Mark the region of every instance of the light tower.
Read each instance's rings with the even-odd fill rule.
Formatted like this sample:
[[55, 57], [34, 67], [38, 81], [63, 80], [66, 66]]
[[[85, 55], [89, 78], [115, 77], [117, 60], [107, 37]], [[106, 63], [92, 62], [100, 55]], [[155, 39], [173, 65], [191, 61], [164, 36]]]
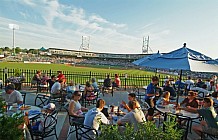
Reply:
[[148, 54], [150, 51], [152, 53], [153, 52], [151, 48], [149, 46], [149, 35], [146, 39], [146, 37], [143, 37], [142, 53], [144, 54]]
[[90, 43], [90, 36], [82, 36], [82, 43], [79, 50], [82, 51], [89, 51]]
[[13, 30], [12, 40], [13, 44], [13, 55], [15, 55], [15, 30], [19, 30], [19, 25], [13, 24], [9, 24], [9, 28]]

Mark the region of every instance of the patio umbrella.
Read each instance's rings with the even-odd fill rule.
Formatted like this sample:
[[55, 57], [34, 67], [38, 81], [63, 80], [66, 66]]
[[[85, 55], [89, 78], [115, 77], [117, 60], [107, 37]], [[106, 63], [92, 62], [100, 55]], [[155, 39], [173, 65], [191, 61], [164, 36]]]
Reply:
[[[181, 82], [182, 71], [184, 70], [189, 71], [204, 72], [208, 72], [217, 73], [218, 71], [218, 62], [215, 60], [196, 51], [190, 49], [186, 47], [186, 43], [185, 42], [183, 47], [168, 53], [159, 55], [160, 56], [155, 56], [158, 54], [154, 54], [154, 58], [151, 54], [151, 56], [147, 56], [150, 58], [144, 58], [145, 61], [138, 64], [140, 66], [148, 67], [158, 69], [165, 69], [176, 70], [180, 70], [180, 80]], [[180, 86], [178, 86], [178, 91], [180, 90]], [[179, 95], [178, 97], [177, 95], [177, 103], [178, 101]]]
[[160, 56], [163, 55], [159, 53], [159, 50], [157, 53], [147, 56], [144, 57], [133, 62], [132, 63], [136, 65], [141, 66], [141, 64], [145, 63]]

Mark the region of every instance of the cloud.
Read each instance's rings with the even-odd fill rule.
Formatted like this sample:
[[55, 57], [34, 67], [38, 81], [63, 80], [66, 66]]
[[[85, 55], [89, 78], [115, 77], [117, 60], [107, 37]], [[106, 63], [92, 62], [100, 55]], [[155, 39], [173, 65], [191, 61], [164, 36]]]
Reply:
[[21, 16], [23, 16], [24, 19], [28, 18], [27, 17], [26, 13], [22, 12], [19, 12]]
[[[140, 53], [142, 44], [142, 36], [138, 35], [130, 35], [130, 33], [124, 33], [128, 28], [127, 24], [123, 23], [115, 23], [108, 20], [95, 13], [88, 13], [82, 8], [75, 7], [74, 5], [65, 5], [61, 4], [56, 0], [48, 1], [50, 0], [41, 0], [35, 1], [27, 0], [23, 0], [25, 6], [29, 6], [35, 13], [30, 17], [35, 19], [34, 21], [44, 20], [41, 25], [33, 22], [30, 23], [28, 20], [24, 21], [18, 21], [5, 18], [0, 18], [0, 25], [6, 28], [0, 30], [5, 30], [6, 33], [4, 35], [0, 34], [0, 38], [5, 40], [2, 42], [0, 42], [0, 46], [6, 45], [11, 46], [11, 32], [8, 28], [8, 23], [15, 23], [20, 25], [20, 30], [16, 31], [16, 44], [23, 48], [40, 48], [42, 45], [47, 48], [56, 48], [71, 49], [78, 50], [81, 44], [81, 36], [85, 35], [90, 36], [90, 51], [103, 52], [130, 53]], [[20, 11], [20, 15], [23, 17], [27, 16], [27, 13]]]
[[96, 15], [93, 15], [89, 17], [89, 20], [92, 21], [102, 23], [109, 23], [107, 20], [101, 17]]
[[22, 0], [21, 3], [23, 2], [24, 3], [30, 6], [36, 6], [36, 4], [31, 0]]

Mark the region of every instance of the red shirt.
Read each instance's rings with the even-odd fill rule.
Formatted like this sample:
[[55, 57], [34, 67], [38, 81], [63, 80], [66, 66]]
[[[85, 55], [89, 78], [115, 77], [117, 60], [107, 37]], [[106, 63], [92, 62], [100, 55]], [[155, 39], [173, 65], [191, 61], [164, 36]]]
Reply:
[[117, 86], [120, 86], [121, 84], [120, 78], [115, 78], [115, 82]]
[[63, 79], [64, 84], [66, 81], [66, 79], [64, 75], [62, 74], [59, 74], [57, 77], [59, 81], [59, 79]]

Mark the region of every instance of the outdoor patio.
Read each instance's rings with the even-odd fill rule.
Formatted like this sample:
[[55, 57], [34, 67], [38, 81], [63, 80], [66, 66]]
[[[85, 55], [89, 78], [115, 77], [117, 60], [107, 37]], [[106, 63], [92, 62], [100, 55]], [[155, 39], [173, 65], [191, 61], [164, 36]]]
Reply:
[[[66, 140], [67, 136], [68, 128], [69, 128], [68, 117], [67, 113], [62, 107], [62, 110], [58, 112], [58, 116], [57, 131], [58, 139], [61, 140]], [[103, 98], [106, 102], [107, 105], [111, 105], [112, 104], [117, 105], [123, 100], [126, 102], [128, 102], [128, 91], [123, 90], [119, 90], [114, 92], [114, 96], [112, 98], [111, 94], [105, 94], [104, 97], [101, 93], [100, 96], [100, 98]], [[37, 95], [35, 90], [29, 90], [29, 88], [25, 89], [22, 90], [22, 91], [27, 93], [26, 96], [26, 104], [29, 105], [34, 105], [34, 103], [36, 96]], [[188, 137], [187, 138], [188, 140], [192, 140], [192, 139], [196, 138], [196, 134], [192, 133], [188, 133]], [[68, 140], [72, 139], [76, 139], [75, 135], [73, 132], [68, 138]], [[52, 136], [48, 138], [45, 139], [48, 140], [52, 140], [56, 137]], [[91, 106], [86, 106], [90, 109], [94, 107], [94, 105], [89, 105]], [[184, 97], [180, 97], [179, 101], [183, 100]], [[156, 117], [156, 124], [158, 124], [158, 120]], [[46, 94], [44, 93], [39, 93], [42, 94]]]

